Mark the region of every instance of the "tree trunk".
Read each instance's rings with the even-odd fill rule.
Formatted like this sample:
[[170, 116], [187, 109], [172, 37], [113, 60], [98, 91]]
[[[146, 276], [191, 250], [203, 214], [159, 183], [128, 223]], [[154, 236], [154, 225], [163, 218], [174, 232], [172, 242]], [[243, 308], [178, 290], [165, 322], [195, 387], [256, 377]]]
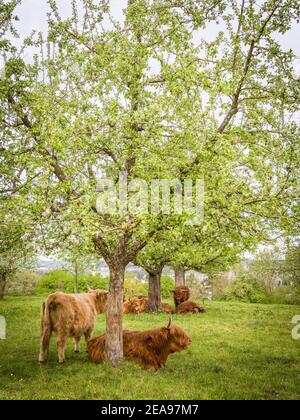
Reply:
[[4, 275], [0, 275], [0, 300], [4, 299], [5, 290], [6, 284], [6, 279]]
[[151, 312], [157, 312], [161, 311], [161, 277], [162, 271], [160, 268], [159, 270], [154, 272], [155, 271], [148, 272], [149, 276], [149, 282], [148, 301], [148, 311]]
[[185, 286], [185, 271], [183, 269], [177, 268], [175, 270], [175, 283], [176, 287], [183, 286]]
[[106, 353], [108, 361], [112, 364], [113, 367], [118, 367], [123, 357], [123, 304], [125, 267], [116, 263], [110, 267], [110, 284], [106, 312]]

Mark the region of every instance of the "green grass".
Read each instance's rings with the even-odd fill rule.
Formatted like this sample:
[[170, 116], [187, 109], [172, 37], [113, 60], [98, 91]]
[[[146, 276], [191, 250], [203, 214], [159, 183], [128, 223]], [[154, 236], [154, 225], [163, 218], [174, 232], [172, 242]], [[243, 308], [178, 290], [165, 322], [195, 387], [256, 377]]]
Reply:
[[[66, 353], [67, 362], [63, 365], [56, 364], [55, 339], [52, 339], [49, 362], [41, 367], [37, 361], [39, 346], [39, 311], [41, 297], [9, 297], [0, 303], [0, 314], [5, 316], [7, 321], [7, 340], [0, 341], [0, 399], [300, 399], [300, 341], [292, 340], [291, 333], [293, 316], [300, 313], [300, 306], [240, 304], [236, 303], [212, 302], [207, 304], [208, 312], [203, 315], [188, 315], [174, 316], [174, 321], [188, 332], [193, 340], [193, 344], [187, 351], [172, 355], [165, 369], [155, 373], [146, 372], [137, 365], [124, 361], [120, 369], [113, 369], [109, 365], [97, 366], [89, 363], [85, 351], [78, 355], [73, 352], [73, 343], [70, 339]], [[125, 316], [125, 328], [140, 330], [164, 325], [167, 320], [166, 314], [154, 315], [147, 314], [138, 316]], [[104, 317], [99, 315], [95, 335], [104, 332], [105, 321]]]

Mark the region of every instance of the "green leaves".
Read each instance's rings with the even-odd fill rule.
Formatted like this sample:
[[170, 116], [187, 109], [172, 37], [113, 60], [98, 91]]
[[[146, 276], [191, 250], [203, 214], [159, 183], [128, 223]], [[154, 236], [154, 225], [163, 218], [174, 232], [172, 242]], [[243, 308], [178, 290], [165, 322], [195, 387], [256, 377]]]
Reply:
[[[40, 36], [30, 42], [39, 47], [33, 64], [29, 64], [11, 48], [0, 87], [1, 111], [1, 171], [4, 176], [3, 191], [21, 198], [22, 206], [43, 229], [43, 242], [53, 248], [74, 237], [81, 243], [88, 242], [96, 235], [102, 239], [101, 255], [116, 256], [122, 244], [130, 259], [147, 244], [146, 257], [159, 259], [168, 256], [188, 267], [219, 263], [223, 267], [246, 249], [250, 249], [275, 230], [292, 229], [297, 205], [295, 181], [299, 172], [297, 161], [297, 145], [298, 129], [293, 121], [299, 105], [299, 84], [293, 70], [293, 53], [284, 51], [274, 39], [274, 32], [288, 30], [299, 13], [298, 2], [266, 0], [254, 8], [251, 2], [225, 2], [137, 0], [126, 7], [124, 22], [118, 22], [111, 16], [107, 1], [84, 0], [72, 3], [72, 16], [64, 21], [55, 2], [50, 0], [48, 40]], [[95, 210], [97, 178], [109, 177], [116, 180], [120, 171], [127, 172], [128, 179], [142, 178], [149, 187], [153, 179], [198, 179], [205, 175], [205, 223], [198, 230], [186, 229], [186, 215], [159, 218], [153, 215], [100, 215]], [[0, 15], [7, 23], [0, 36], [3, 50], [7, 48], [6, 34], [13, 19], [13, 1]], [[198, 30], [211, 22], [217, 33], [208, 41]], [[180, 241], [182, 246], [178, 252], [174, 250]]]

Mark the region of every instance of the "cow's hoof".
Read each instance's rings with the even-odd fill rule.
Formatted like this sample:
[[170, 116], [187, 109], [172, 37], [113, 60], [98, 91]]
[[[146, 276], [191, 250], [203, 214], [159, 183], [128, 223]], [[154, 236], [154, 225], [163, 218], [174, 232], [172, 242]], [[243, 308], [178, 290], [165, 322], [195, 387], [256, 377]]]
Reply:
[[59, 364], [64, 364], [65, 362], [65, 360], [61, 360], [63, 361], [58, 361]]
[[80, 353], [80, 350], [74, 350], [75, 353]]
[[46, 360], [39, 360], [39, 364], [41, 364], [41, 365], [46, 363]]

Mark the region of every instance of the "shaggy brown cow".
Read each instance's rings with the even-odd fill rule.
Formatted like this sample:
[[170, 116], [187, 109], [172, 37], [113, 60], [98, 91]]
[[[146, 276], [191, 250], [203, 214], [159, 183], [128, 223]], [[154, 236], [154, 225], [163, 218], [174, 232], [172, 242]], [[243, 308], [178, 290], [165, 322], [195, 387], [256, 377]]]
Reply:
[[190, 290], [188, 287], [184, 286], [178, 286], [180, 287], [176, 287], [173, 291], [174, 298], [175, 308], [177, 308], [177, 306], [186, 301], [189, 300], [190, 296]]
[[[148, 306], [148, 299], [144, 297], [135, 297], [125, 302], [123, 306], [123, 310], [124, 314], [130, 314], [128, 313], [138, 314], [147, 312]], [[175, 313], [170, 305], [166, 303], [162, 303], [162, 310], [167, 313]]]
[[[187, 349], [191, 343], [191, 340], [185, 332], [185, 331], [178, 326], [172, 324], [171, 316], [167, 328], [162, 328], [144, 331], [123, 331], [124, 353], [125, 358], [135, 362], [147, 370], [152, 371], [156, 371], [164, 367], [170, 354]], [[98, 364], [105, 362], [105, 334], [104, 334], [88, 342], [88, 350], [91, 361]]]
[[92, 290], [87, 293], [75, 294], [55, 293], [50, 295], [42, 305], [41, 310], [41, 325], [40, 348], [39, 362], [42, 363], [46, 361], [51, 336], [53, 331], [57, 333], [57, 341], [58, 357], [59, 363], [65, 362], [65, 349], [67, 338], [70, 336], [74, 337], [75, 343], [75, 352], [80, 352], [80, 339], [83, 334], [87, 343], [89, 341], [93, 331], [97, 315], [104, 312], [107, 300], [108, 292], [101, 290]]
[[147, 298], [143, 297], [133, 297], [124, 303], [123, 307], [123, 311], [125, 315], [126, 314], [132, 313], [137, 314], [145, 312], [147, 307], [148, 302]]
[[205, 309], [200, 307], [194, 302], [189, 300], [180, 304], [176, 309], [176, 313], [178, 314], [191, 313], [204, 313], [205, 311]]

